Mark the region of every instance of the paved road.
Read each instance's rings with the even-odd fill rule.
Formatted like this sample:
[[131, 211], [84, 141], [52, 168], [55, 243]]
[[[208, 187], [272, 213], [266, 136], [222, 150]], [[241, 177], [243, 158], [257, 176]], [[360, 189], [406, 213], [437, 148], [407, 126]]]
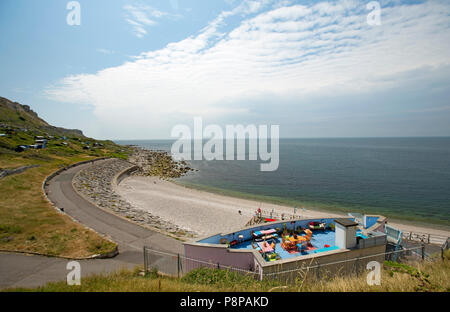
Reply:
[[[95, 206], [76, 193], [72, 186], [72, 181], [74, 174], [92, 164], [85, 164], [67, 170], [51, 180], [48, 189], [50, 198], [58, 207], [63, 208], [65, 212], [84, 224], [100, 233], [108, 235], [119, 245], [119, 255], [112, 259], [80, 260], [82, 277], [94, 273], [110, 272], [123, 268], [132, 268], [137, 265], [143, 265], [143, 256], [142, 249], [144, 245], [158, 250], [183, 254], [183, 248], [181, 242], [135, 224], [114, 215]], [[0, 288], [13, 287], [31, 287], [43, 285], [50, 281], [65, 280], [68, 272], [66, 266], [69, 260], [9, 253], [0, 253]]]

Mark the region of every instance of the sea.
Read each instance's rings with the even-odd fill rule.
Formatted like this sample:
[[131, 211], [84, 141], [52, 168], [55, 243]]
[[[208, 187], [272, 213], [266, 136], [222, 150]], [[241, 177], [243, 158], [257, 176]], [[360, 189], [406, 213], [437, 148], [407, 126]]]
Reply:
[[[190, 165], [197, 170], [178, 180], [178, 183], [212, 192], [260, 201], [262, 206], [267, 202], [281, 204], [297, 208], [314, 209], [347, 213], [351, 212], [381, 214], [397, 220], [410, 221], [414, 223], [436, 224], [448, 229], [450, 225], [450, 137], [423, 137], [419, 138], [339, 138], [279, 139], [279, 168], [271, 172], [260, 172], [261, 160], [249, 160], [247, 148], [245, 160], [201, 160], [189, 161]], [[130, 140], [116, 142], [125, 145], [136, 145], [147, 149], [170, 151], [174, 140]]]

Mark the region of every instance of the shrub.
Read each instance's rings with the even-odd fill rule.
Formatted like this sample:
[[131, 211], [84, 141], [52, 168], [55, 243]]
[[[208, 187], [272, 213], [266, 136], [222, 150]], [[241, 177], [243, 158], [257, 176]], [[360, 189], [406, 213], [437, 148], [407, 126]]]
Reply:
[[227, 270], [214, 269], [208, 268], [201, 268], [190, 271], [181, 279], [185, 282], [194, 284], [217, 285], [228, 287], [238, 284], [241, 286], [255, 284], [255, 279], [251, 276], [245, 275]]
[[16, 225], [4, 225], [0, 224], [0, 233], [2, 234], [6, 233], [7, 234], [18, 234], [22, 232], [22, 228], [20, 226]]

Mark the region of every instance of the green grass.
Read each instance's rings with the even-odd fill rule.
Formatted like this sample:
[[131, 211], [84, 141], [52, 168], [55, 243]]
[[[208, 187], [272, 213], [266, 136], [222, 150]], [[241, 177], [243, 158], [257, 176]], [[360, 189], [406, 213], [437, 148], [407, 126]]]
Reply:
[[[125, 147], [117, 145], [111, 141], [105, 141], [84, 137], [80, 131], [53, 127], [39, 117], [30, 108], [0, 97], [0, 132], [7, 135], [0, 137], [0, 169], [11, 169], [31, 165], [40, 165], [22, 173], [8, 176], [0, 179], [0, 250], [35, 252], [54, 256], [79, 257], [85, 257], [109, 252], [116, 248], [116, 244], [105, 239], [96, 233], [71, 220], [68, 216], [58, 213], [45, 198], [42, 189], [42, 184], [45, 178], [59, 168], [81, 161], [104, 157], [113, 157], [126, 159], [130, 150]], [[35, 143], [35, 136], [42, 136], [49, 139], [46, 148], [38, 150], [30, 149], [19, 153], [14, 150], [21, 145], [31, 145]], [[91, 150], [82, 149], [88, 140], [91, 144]], [[101, 145], [93, 147], [94, 143], [100, 143]]]
[[[56, 157], [73, 157], [80, 156], [103, 157], [113, 157], [125, 159], [127, 158], [129, 152], [127, 148], [120, 146], [109, 140], [95, 140], [90, 138], [70, 137], [65, 140], [56, 139], [48, 141], [46, 148], [41, 150], [29, 150], [20, 154], [15, 152], [14, 149], [20, 145], [30, 145], [34, 144], [34, 137], [40, 135], [45, 135], [42, 131], [35, 130], [26, 132], [20, 131], [16, 131], [16, 133], [8, 135], [4, 137], [0, 137], [0, 154], [4, 154], [14, 158], [15, 157], [20, 156], [25, 159], [38, 160], [50, 160]], [[82, 150], [88, 140], [91, 144], [91, 150]], [[93, 147], [93, 143], [99, 143], [104, 146]], [[4, 165], [0, 164], [0, 168], [5, 168]], [[66, 146], [61, 143], [65, 142], [69, 145]]]
[[269, 289], [280, 285], [279, 283], [272, 281], [268, 281], [260, 282], [255, 280], [254, 276], [246, 275], [226, 270], [221, 270], [206, 268], [200, 268], [190, 272], [181, 279], [181, 283], [205, 285], [222, 289], [234, 289], [236, 286], [239, 289], [248, 289], [252, 291], [257, 291], [258, 288]]
[[[94, 232], [71, 220], [68, 216], [58, 213], [45, 198], [42, 192], [42, 184], [45, 178], [53, 172], [62, 167], [81, 161], [103, 157], [110, 157], [127, 158], [128, 150], [109, 141], [98, 141], [86, 138], [80, 140], [74, 137], [67, 140], [68, 146], [62, 145], [60, 140], [50, 140], [46, 149], [38, 150], [28, 150], [21, 153], [14, 152], [14, 148], [20, 144], [32, 144], [34, 140], [34, 135], [40, 135], [40, 133], [29, 132], [20, 132], [4, 137], [0, 137], [0, 168], [6, 168], [10, 169], [28, 165], [39, 165], [20, 174], [11, 175], [0, 179], [0, 249], [4, 250], [41, 253], [54, 256], [79, 257], [85, 257], [109, 252], [116, 248], [116, 244], [105, 239]], [[101, 143], [105, 146], [86, 151], [82, 148], [85, 141]]]
[[6, 225], [0, 224], [0, 235], [5, 234], [18, 234], [22, 232], [22, 227], [21, 227], [17, 225]]

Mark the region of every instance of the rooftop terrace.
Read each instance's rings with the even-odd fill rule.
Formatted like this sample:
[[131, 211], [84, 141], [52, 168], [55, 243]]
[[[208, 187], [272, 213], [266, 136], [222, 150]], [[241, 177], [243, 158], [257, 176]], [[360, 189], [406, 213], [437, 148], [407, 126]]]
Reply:
[[[270, 223], [243, 229], [234, 233], [223, 234], [219, 234], [198, 240], [197, 243], [203, 244], [214, 245], [219, 244], [228, 246], [230, 250], [243, 251], [257, 251], [266, 262], [295, 258], [299, 258], [313, 254], [318, 254], [328, 251], [342, 249], [342, 247], [337, 246], [335, 227], [340, 225], [346, 227], [354, 227], [355, 231], [351, 232], [354, 240], [360, 248], [372, 245], [376, 234], [371, 232], [367, 232], [363, 225], [355, 222], [355, 218], [326, 218], [322, 219], [294, 220], [279, 222], [274, 222]], [[307, 237], [305, 230], [309, 231], [309, 224], [314, 221], [317, 226], [312, 228], [311, 236]], [[377, 220], [372, 220], [371, 225]], [[356, 229], [358, 224], [360, 228]]]
[[[183, 243], [185, 250], [185, 256], [190, 259], [195, 259], [219, 267], [225, 267], [254, 272], [259, 279], [268, 278], [279, 278], [283, 280], [296, 280], [299, 270], [314, 263], [315, 274], [351, 273], [355, 270], [364, 269], [370, 261], [383, 261], [386, 249], [385, 216], [363, 215], [344, 218], [321, 218], [284, 220], [255, 225], [239, 229], [232, 233], [218, 234]], [[194, 264], [186, 268], [189, 272], [199, 266]], [[326, 271], [319, 268], [326, 265]]]
[[[283, 246], [282, 240], [279, 235], [278, 237], [267, 240], [267, 242], [269, 249], [265, 249], [264, 242], [253, 242], [253, 240], [239, 241], [236, 245], [229, 247], [233, 249], [246, 249], [251, 250], [256, 249], [266, 261], [280, 260], [304, 256], [311, 254], [315, 254], [327, 251], [340, 249], [335, 244], [335, 232], [331, 230], [319, 230], [313, 232], [310, 243], [306, 248], [302, 249], [300, 243], [296, 249], [288, 251]], [[361, 231], [357, 231], [356, 237], [363, 239], [367, 239], [368, 237], [362, 234]], [[269, 258], [273, 253], [277, 254], [273, 258]], [[275, 248], [269, 248], [272, 243]], [[288, 239], [293, 236], [291, 234]]]

